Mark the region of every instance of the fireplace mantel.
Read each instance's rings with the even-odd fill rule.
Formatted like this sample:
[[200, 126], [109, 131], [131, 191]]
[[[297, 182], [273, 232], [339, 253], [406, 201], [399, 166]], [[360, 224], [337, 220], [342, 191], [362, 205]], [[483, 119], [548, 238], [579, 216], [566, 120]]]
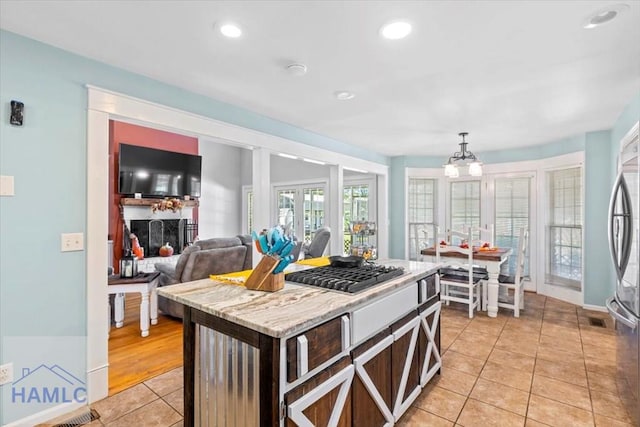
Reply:
[[[141, 199], [133, 198], [121, 198], [119, 203], [123, 206], [150, 206], [156, 203], [159, 203], [167, 199], [161, 198], [139, 198]], [[181, 201], [185, 207], [191, 207], [191, 208], [199, 206], [199, 200], [181, 200]]]

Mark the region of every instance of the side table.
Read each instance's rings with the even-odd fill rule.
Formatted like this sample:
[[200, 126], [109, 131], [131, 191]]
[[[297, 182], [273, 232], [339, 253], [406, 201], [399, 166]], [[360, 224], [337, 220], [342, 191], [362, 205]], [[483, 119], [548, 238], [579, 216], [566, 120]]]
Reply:
[[117, 329], [122, 327], [124, 318], [124, 294], [129, 293], [141, 293], [140, 314], [140, 322], [141, 336], [146, 338], [149, 334], [150, 323], [154, 326], [158, 321], [158, 306], [157, 285], [160, 272], [154, 272], [152, 273], [141, 273], [133, 278], [122, 278], [118, 275], [109, 276], [108, 281], [108, 294], [115, 294], [115, 300], [114, 315]]

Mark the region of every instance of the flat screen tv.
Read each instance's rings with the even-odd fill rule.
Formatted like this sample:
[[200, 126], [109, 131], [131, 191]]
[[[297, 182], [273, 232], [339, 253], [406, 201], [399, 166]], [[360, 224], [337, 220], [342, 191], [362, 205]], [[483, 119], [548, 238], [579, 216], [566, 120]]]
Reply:
[[181, 198], [187, 195], [195, 198], [201, 195], [201, 156], [168, 151], [132, 145], [121, 143], [119, 147], [119, 193], [123, 195], [133, 195], [140, 192], [143, 197], [157, 198], [164, 197], [177, 197]]

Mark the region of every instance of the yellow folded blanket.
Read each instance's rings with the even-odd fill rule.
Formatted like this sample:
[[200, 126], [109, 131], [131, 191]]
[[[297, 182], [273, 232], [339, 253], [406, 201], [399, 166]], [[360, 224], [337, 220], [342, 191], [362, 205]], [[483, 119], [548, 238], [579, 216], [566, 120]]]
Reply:
[[[236, 285], [243, 286], [247, 279], [249, 277], [253, 270], [246, 270], [242, 271], [223, 274], [215, 275], [209, 275], [210, 279], [216, 281]], [[323, 266], [330, 265], [330, 261], [328, 257], [320, 257], [318, 258], [314, 258], [303, 260], [298, 261], [297, 264], [318, 267]]]
[[319, 258], [314, 258], [297, 261], [296, 264], [312, 266], [318, 267], [330, 265], [330, 262], [329, 257], [317, 257]]
[[217, 281], [225, 283], [243, 286], [246, 280], [252, 272], [254, 270], [246, 270], [242, 271], [216, 275], [211, 275], [209, 276], [211, 280]]

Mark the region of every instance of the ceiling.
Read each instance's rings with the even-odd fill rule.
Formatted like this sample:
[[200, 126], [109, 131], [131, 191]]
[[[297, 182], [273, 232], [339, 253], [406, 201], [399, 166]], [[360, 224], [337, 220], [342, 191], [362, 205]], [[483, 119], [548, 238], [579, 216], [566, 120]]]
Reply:
[[[1, 28], [285, 122], [334, 139], [389, 155], [448, 155], [458, 148], [458, 132], [468, 131], [469, 150], [479, 152], [542, 144], [586, 132], [611, 128], [626, 105], [640, 92], [640, 1], [623, 0], [630, 8], [610, 23], [590, 30], [582, 29], [586, 17], [604, 7], [621, 1], [279, 1], [0, 1], [0, 7]], [[385, 40], [379, 34], [381, 25], [396, 18], [410, 21], [414, 30], [404, 40]], [[216, 27], [230, 19], [243, 28], [243, 36], [235, 40], [222, 37]], [[286, 64], [303, 62], [309, 69], [305, 76], [287, 74]], [[338, 101], [333, 94], [344, 89], [356, 94], [353, 100]]]

